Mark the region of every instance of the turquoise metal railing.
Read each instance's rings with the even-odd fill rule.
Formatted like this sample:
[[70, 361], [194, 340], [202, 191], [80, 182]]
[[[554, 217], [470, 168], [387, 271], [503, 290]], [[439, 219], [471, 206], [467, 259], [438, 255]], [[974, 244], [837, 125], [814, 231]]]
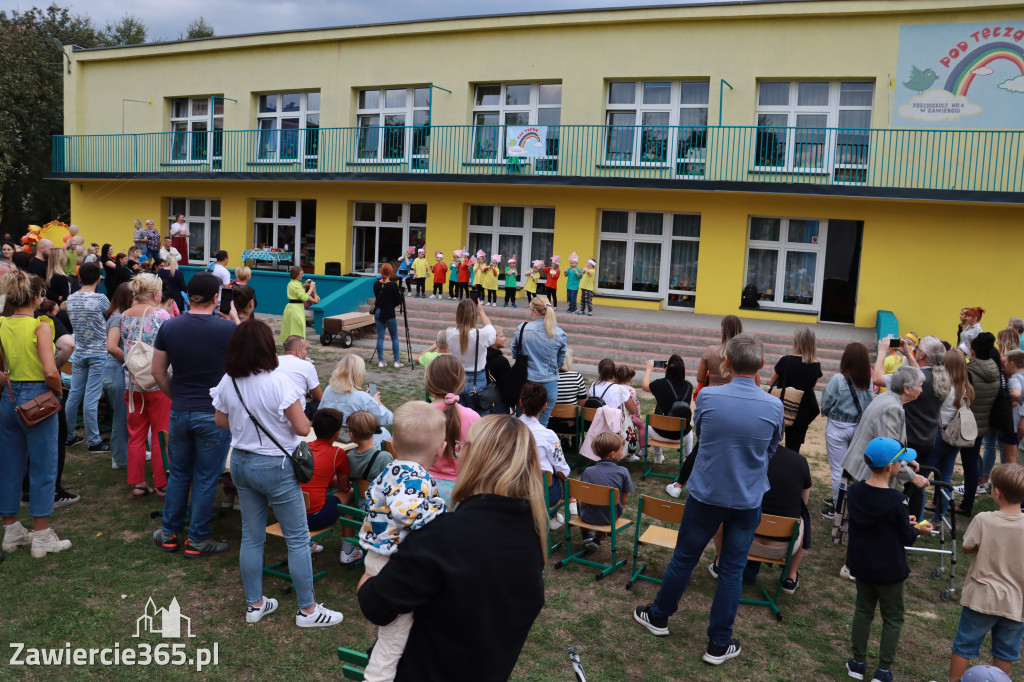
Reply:
[[606, 178], [832, 184], [891, 188], [1015, 192], [1024, 191], [1024, 131], [951, 131], [730, 126], [684, 127], [577, 125], [547, 126], [540, 157], [518, 158], [505, 154], [503, 126], [432, 126], [422, 127], [334, 128], [53, 136], [52, 172], [72, 177], [79, 173], [140, 174], [188, 172], [211, 173], [424, 173], [454, 175], [546, 175]]

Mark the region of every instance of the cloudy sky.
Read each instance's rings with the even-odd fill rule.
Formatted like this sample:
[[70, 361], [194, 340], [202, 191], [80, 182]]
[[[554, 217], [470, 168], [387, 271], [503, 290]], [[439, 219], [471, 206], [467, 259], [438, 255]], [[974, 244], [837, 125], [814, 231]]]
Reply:
[[[150, 39], [176, 38], [194, 18], [203, 15], [219, 35], [291, 29], [498, 13], [661, 4], [688, 4], [698, 0], [517, 0], [513, 2], [506, 0], [134, 0], [130, 4], [120, 0], [56, 0], [61, 6], [69, 6], [73, 13], [90, 15], [99, 28], [123, 16], [126, 10], [141, 18], [147, 26]], [[0, 9], [28, 9], [34, 5], [45, 6], [50, 0], [0, 0]]]

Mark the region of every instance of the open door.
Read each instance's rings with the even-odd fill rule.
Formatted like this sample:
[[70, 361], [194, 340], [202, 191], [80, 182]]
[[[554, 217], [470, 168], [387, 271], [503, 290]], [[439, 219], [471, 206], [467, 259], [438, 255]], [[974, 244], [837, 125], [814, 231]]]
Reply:
[[826, 246], [824, 276], [821, 305], [819, 317], [821, 321], [848, 323], [852, 324], [855, 320], [856, 304], [863, 229], [863, 221], [835, 220], [829, 219], [828, 224], [828, 238]]

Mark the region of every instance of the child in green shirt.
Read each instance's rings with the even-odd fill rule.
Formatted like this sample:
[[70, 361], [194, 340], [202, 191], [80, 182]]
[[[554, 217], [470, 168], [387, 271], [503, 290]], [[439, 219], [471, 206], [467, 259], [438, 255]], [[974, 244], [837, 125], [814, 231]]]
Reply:
[[516, 258], [514, 255], [509, 257], [507, 265], [505, 269], [504, 285], [505, 293], [504, 307], [509, 307], [510, 301], [512, 307], [516, 308], [517, 280]]

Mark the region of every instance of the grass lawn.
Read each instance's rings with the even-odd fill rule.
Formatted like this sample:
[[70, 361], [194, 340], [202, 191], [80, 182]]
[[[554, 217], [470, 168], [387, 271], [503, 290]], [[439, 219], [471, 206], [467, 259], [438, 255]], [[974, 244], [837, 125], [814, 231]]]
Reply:
[[[255, 626], [246, 626], [237, 557], [241, 528], [239, 512], [228, 510], [212, 522], [214, 536], [229, 541], [232, 549], [220, 556], [192, 561], [156, 550], [149, 537], [160, 521], [149, 516], [162, 505], [156, 497], [132, 501], [123, 472], [111, 470], [109, 455], [88, 453], [83, 444], [69, 450], [64, 485], [83, 496], [80, 504], [56, 511], [51, 521], [58, 534], [75, 542], [72, 550], [36, 561], [25, 548], [9, 554], [0, 567], [0, 640], [25, 643], [26, 647], [132, 647], [163, 642], [158, 634], [133, 637], [149, 597], [161, 608], [176, 597], [196, 637], [187, 641], [187, 652], [217, 644], [220, 663], [201, 672], [205, 680], [341, 679], [335, 647], [366, 648], [375, 631], [360, 615], [354, 593], [361, 572], [339, 566], [340, 532], [326, 538], [326, 551], [314, 559], [314, 569], [328, 572], [315, 586], [317, 600], [346, 614], [344, 624], [323, 630], [301, 630], [294, 625], [295, 597], [282, 592], [286, 582], [265, 576], [264, 594], [282, 599], [280, 609]], [[805, 449], [815, 482], [811, 497], [813, 546], [801, 569], [801, 586], [794, 596], [781, 595], [782, 623], [765, 607], [740, 605], [735, 631], [743, 646], [743, 655], [716, 668], [702, 663], [708, 614], [715, 584], [707, 569], [712, 550], [696, 571], [665, 638], [654, 638], [632, 620], [632, 607], [652, 600], [658, 586], [642, 582], [625, 591], [630, 563], [601, 582], [594, 581], [595, 569], [578, 565], [546, 570], [546, 603], [519, 658], [515, 680], [573, 680], [566, 647], [576, 646], [589, 680], [844, 680], [855, 585], [838, 577], [845, 551], [828, 543], [828, 525], [817, 516], [818, 502], [831, 491], [823, 439], [824, 419], [812, 424]], [[968, 562], [962, 555], [958, 564], [957, 598], [946, 604], [938, 597], [946, 582], [930, 578], [938, 558], [913, 553], [907, 586], [906, 623], [894, 672], [902, 680], [944, 680], [959, 612], [959, 592]], [[49, 679], [88, 675], [101, 679], [134, 679], [144, 672], [132, 667], [11, 667], [5, 659], [0, 679]], [[377, 369], [374, 365], [367, 377], [379, 385], [384, 403], [392, 407], [423, 396], [421, 369]], [[310, 351], [324, 381], [343, 350], [321, 347], [310, 337]], [[661, 575], [671, 552], [645, 547], [650, 575]], [[637, 491], [665, 498], [664, 479], [641, 480], [633, 464]], [[169, 666], [147, 672], [161, 678], [196, 677], [194, 668]], [[265, 559], [276, 561], [286, 556], [283, 540], [268, 537]], [[631, 556], [632, 529], [621, 537], [620, 556]], [[868, 670], [876, 663], [879, 622], [876, 618]], [[760, 585], [775, 584], [777, 569], [762, 570]], [[980, 497], [978, 510], [994, 509], [992, 499]], [[606, 542], [595, 557], [606, 560], [610, 552]], [[369, 359], [369, 347], [352, 349]], [[922, 546], [937, 546], [937, 540], [921, 539]], [[635, 517], [635, 496], [626, 515]], [[552, 555], [553, 561], [564, 557], [564, 549]]]

